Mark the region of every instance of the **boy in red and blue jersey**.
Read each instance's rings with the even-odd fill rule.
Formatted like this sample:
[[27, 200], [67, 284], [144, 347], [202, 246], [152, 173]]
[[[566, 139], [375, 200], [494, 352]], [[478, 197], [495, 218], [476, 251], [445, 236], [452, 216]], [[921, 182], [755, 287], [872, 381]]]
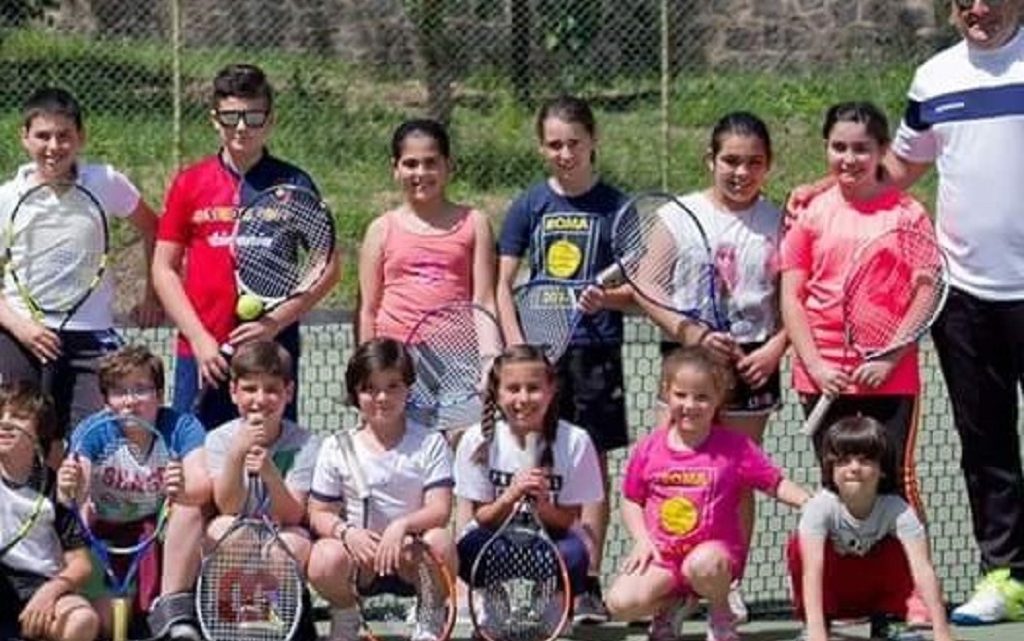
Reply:
[[[214, 79], [211, 118], [222, 145], [218, 152], [180, 170], [170, 186], [158, 230], [153, 265], [154, 286], [180, 333], [176, 349], [174, 409], [195, 412], [208, 429], [237, 417], [237, 411], [227, 392], [228, 362], [220, 347], [229, 343], [234, 346], [260, 339], [276, 339], [290, 354], [297, 374], [299, 351], [298, 318], [329, 292], [338, 279], [337, 254], [318, 282], [306, 292], [251, 321], [241, 323], [235, 311], [238, 295], [231, 252], [231, 236], [237, 214], [261, 191], [283, 183], [317, 191], [312, 179], [301, 169], [271, 155], [265, 146], [275, 123], [272, 89], [263, 71], [254, 65], [234, 64], [222, 69]], [[197, 393], [204, 383], [213, 386], [193, 409]], [[289, 405], [285, 416], [295, 420], [297, 399]]]

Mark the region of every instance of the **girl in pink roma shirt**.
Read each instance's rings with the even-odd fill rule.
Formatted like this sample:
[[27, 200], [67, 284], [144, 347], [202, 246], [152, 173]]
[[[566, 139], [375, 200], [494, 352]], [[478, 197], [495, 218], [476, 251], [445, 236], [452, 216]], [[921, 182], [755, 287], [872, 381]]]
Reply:
[[623, 485], [622, 517], [635, 542], [607, 597], [607, 604], [614, 617], [630, 621], [654, 614], [650, 638], [656, 641], [679, 639], [677, 621], [686, 608], [682, 607], [700, 597], [706, 598], [709, 606], [707, 641], [737, 641], [736, 622], [726, 600], [732, 580], [741, 575], [747, 554], [739, 516], [739, 503], [745, 489], [757, 489], [791, 506], [801, 506], [809, 495], [789, 479], [749, 437], [721, 427], [716, 421], [731, 384], [731, 371], [703, 347], [684, 347], [670, 353], [662, 363], [661, 395], [668, 408], [668, 424], [657, 427], [634, 447], [629, 459]]

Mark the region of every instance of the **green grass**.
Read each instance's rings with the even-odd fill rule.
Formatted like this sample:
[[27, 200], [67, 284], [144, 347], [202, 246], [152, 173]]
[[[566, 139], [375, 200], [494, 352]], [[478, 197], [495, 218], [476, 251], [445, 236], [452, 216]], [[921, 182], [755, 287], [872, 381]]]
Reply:
[[[174, 140], [171, 48], [160, 42], [97, 41], [30, 31], [7, 31], [0, 42], [0, 129], [0, 170], [7, 175], [24, 159], [18, 139], [18, 105], [33, 88], [45, 83], [64, 85], [78, 95], [88, 110], [86, 158], [110, 162], [127, 173], [157, 209], [176, 166], [175, 148], [187, 163], [214, 151], [217, 140], [206, 116], [209, 79], [223, 64], [242, 59], [264, 66], [277, 86], [279, 123], [272, 138], [273, 152], [306, 168], [315, 177], [337, 215], [343, 247], [354, 250], [370, 218], [400, 198], [393, 185], [387, 157], [391, 131], [404, 118], [423, 115], [425, 94], [415, 81], [379, 71], [374, 73], [331, 59], [273, 50], [205, 49], [184, 54], [181, 140]], [[913, 68], [912, 61], [880, 66], [876, 63], [810, 72], [719, 73], [682, 71], [673, 83], [669, 112], [668, 187], [680, 193], [704, 185], [707, 178], [703, 157], [712, 125], [724, 113], [738, 108], [755, 112], [767, 120], [774, 139], [775, 161], [766, 192], [778, 203], [792, 187], [820, 176], [825, 166], [819, 123], [828, 105], [844, 99], [874, 100], [897, 122]], [[516, 103], [510, 86], [497, 72], [478, 72], [457, 85], [452, 129], [457, 170], [450, 191], [452, 198], [482, 207], [498, 225], [509, 199], [544, 173], [534, 139], [532, 109]], [[580, 91], [594, 103], [599, 125], [599, 169], [607, 179], [629, 191], [661, 186], [662, 123], [656, 77], [592, 79]], [[354, 263], [349, 262], [342, 284], [325, 305], [350, 305], [355, 283]], [[913, 190], [929, 204], [935, 187], [931, 176]]]

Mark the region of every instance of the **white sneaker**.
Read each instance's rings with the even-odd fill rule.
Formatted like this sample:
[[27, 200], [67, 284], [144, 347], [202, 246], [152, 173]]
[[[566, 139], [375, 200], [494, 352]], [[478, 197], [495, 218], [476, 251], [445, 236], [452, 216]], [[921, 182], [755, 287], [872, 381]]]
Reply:
[[362, 624], [361, 615], [357, 607], [343, 608], [332, 607], [330, 612], [331, 616], [331, 621], [329, 637], [329, 641], [358, 641], [360, 629]]
[[749, 612], [742, 595], [739, 581], [734, 581], [731, 586], [727, 597], [729, 608], [733, 615], [735, 624], [739, 624], [746, 623], [749, 619]]

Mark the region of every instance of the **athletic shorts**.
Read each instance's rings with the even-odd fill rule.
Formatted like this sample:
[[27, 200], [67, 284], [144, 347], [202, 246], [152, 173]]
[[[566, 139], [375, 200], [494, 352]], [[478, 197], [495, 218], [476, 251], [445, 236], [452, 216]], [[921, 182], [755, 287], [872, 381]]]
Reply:
[[[830, 539], [825, 539], [822, 595], [825, 619], [845, 619], [886, 614], [906, 620], [908, 603], [914, 590], [912, 577], [902, 544], [892, 535], [879, 540], [864, 556], [839, 554]], [[802, 574], [802, 560], [800, 555], [798, 535], [794, 534], [790, 538], [787, 549], [787, 558], [796, 615], [804, 620]]]
[[629, 444], [621, 349], [620, 345], [581, 345], [569, 347], [558, 362], [560, 418], [581, 427], [588, 432], [598, 452], [605, 452], [625, 447]]
[[[735, 414], [767, 414], [781, 407], [782, 403], [781, 376], [781, 368], [777, 368], [769, 376], [766, 382], [757, 388], [753, 388], [734, 372], [734, 386], [722, 411]], [[678, 342], [662, 341], [660, 345], [660, 352], [663, 359], [668, 353], [681, 346]], [[756, 342], [739, 344], [744, 354], [748, 354], [763, 346], [765, 342]]]
[[[691, 596], [698, 596], [682, 570], [687, 555], [663, 555], [661, 559], [652, 561], [656, 566], [669, 572], [673, 579], [673, 588], [670, 596], [680, 599], [684, 599]], [[734, 558], [730, 555], [731, 576], [735, 578], [742, 576], [744, 560]]]
[[[134, 613], [147, 613], [153, 601], [159, 596], [162, 571], [162, 555], [163, 541], [158, 539], [152, 543], [139, 561], [135, 578], [128, 587], [129, 593], [134, 595], [132, 605]], [[93, 525], [93, 533], [102, 540], [110, 540], [121, 546], [133, 545], [144, 538], [150, 536], [156, 526], [156, 517], [152, 517], [127, 523], [102, 523], [98, 522]], [[111, 589], [104, 566], [94, 551], [90, 547], [90, 556], [92, 563], [92, 572], [87, 583], [81, 591], [89, 600], [110, 596]], [[128, 569], [132, 556], [110, 555], [115, 576], [120, 580]]]

